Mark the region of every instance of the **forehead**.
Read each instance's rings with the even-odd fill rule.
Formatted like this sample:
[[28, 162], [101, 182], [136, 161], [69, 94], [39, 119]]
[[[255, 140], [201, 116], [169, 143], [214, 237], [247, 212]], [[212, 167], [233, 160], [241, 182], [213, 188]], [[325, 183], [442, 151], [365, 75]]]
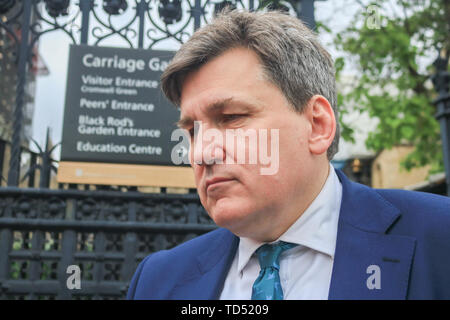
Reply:
[[189, 112], [209, 106], [212, 107], [211, 110], [216, 110], [224, 105], [231, 105], [248, 101], [251, 103], [258, 97], [255, 94], [260, 86], [268, 83], [265, 79], [259, 58], [252, 50], [244, 48], [234, 48], [226, 51], [222, 54], [203, 65], [198, 69], [187, 74], [182, 84], [181, 91], [180, 107], [182, 115]]

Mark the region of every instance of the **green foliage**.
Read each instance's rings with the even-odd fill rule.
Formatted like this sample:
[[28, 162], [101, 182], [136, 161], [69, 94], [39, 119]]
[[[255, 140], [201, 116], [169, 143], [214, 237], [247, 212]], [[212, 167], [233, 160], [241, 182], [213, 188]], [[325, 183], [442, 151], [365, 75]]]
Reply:
[[11, 279], [17, 280], [18, 279], [26, 279], [28, 274], [27, 271], [29, 267], [29, 263], [28, 261], [24, 261], [18, 262], [20, 261], [15, 261], [11, 263], [10, 275]]
[[432, 102], [436, 94], [429, 79], [433, 72], [432, 63], [437, 56], [437, 48], [443, 48], [450, 52], [450, 1], [444, 0], [384, 0], [380, 1], [358, 1], [360, 8], [343, 32], [337, 34], [320, 24], [321, 31], [330, 32], [334, 38], [336, 47], [347, 55], [336, 59], [337, 80], [350, 69], [356, 78], [349, 92], [338, 96], [341, 115], [342, 137], [352, 142], [353, 136], [351, 125], [343, 122], [342, 117], [348, 110], [344, 107], [353, 106], [359, 112], [365, 112], [379, 120], [376, 130], [369, 135], [366, 141], [367, 148], [378, 151], [402, 144], [415, 145], [415, 150], [401, 164], [407, 169], [431, 164], [434, 171], [443, 171], [443, 163], [439, 125], [434, 116], [436, 109]]

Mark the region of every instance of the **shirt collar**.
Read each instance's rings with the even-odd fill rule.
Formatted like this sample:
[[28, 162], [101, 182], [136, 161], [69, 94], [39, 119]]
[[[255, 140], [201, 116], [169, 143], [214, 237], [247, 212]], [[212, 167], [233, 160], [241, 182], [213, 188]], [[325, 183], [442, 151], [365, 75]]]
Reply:
[[[330, 163], [329, 174], [323, 188], [310, 205], [298, 219], [293, 223], [289, 229], [276, 240], [273, 242], [283, 241], [297, 244], [326, 254], [332, 258], [334, 257], [336, 243], [338, 219], [342, 195], [342, 187], [333, 167]], [[263, 243], [249, 238], [241, 237], [238, 250], [238, 272], [241, 273], [253, 254]]]

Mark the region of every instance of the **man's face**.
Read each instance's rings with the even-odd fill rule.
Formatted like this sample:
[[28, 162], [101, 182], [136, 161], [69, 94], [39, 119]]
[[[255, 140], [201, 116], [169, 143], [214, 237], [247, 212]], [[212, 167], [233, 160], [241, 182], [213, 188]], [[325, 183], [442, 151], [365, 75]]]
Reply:
[[[304, 207], [302, 196], [308, 189], [314, 163], [309, 150], [308, 141], [312, 125], [304, 115], [294, 111], [280, 90], [265, 78], [257, 55], [253, 51], [242, 48], [234, 48], [210, 61], [199, 69], [189, 74], [184, 81], [181, 96], [181, 117], [180, 124], [192, 134], [191, 139], [190, 158], [200, 199], [204, 207], [217, 225], [227, 228], [237, 235], [259, 239], [284, 228], [285, 219], [299, 214]], [[236, 132], [237, 128], [247, 132], [258, 133], [258, 143], [251, 143], [248, 138], [243, 142], [236, 139], [233, 148], [226, 139], [228, 132]], [[223, 141], [216, 139], [205, 139], [205, 133], [212, 130], [222, 134]], [[265, 153], [271, 160], [272, 164], [261, 164], [261, 146], [266, 149]], [[195, 120], [201, 123], [197, 136], [193, 137]], [[245, 151], [245, 162], [237, 158]], [[257, 157], [256, 163], [249, 160], [253, 156]], [[215, 160], [222, 160], [222, 163], [210, 163]], [[268, 167], [272, 167], [271, 174], [267, 174]], [[261, 136], [260, 132], [266, 132], [265, 136]], [[266, 174], [262, 173], [266, 167]]]

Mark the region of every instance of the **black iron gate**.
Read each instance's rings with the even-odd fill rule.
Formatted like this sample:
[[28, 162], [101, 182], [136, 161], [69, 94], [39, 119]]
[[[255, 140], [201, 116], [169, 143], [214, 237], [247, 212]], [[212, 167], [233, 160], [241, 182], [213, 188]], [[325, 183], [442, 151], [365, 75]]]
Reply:
[[[135, 192], [23, 189], [10, 187], [0, 189], [0, 298], [5, 299], [121, 299], [125, 297], [128, 284], [139, 262], [149, 253], [169, 248], [215, 228], [195, 194], [146, 194]], [[79, 266], [81, 273], [80, 289], [72, 289], [66, 284], [69, 277], [68, 270], [71, 265]]]

